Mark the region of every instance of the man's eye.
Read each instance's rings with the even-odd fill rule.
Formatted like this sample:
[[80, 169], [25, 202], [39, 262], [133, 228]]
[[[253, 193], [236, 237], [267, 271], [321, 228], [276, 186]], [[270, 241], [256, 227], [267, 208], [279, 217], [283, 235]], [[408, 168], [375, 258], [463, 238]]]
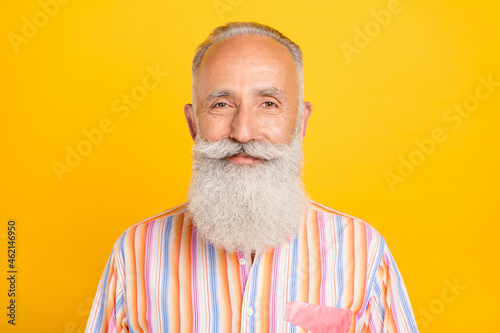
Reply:
[[264, 102], [263, 105], [267, 107], [272, 107], [276, 106], [276, 104], [272, 102], [268, 101], [266, 102]]
[[221, 102], [217, 103], [212, 107], [214, 108], [219, 107], [223, 107], [227, 106], [227, 103]]

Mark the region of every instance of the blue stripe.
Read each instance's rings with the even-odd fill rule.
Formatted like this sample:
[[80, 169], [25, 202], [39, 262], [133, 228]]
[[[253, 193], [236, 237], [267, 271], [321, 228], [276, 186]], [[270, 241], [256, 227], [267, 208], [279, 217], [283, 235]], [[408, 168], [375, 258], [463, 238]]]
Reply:
[[[249, 333], [254, 333], [256, 328], [255, 315], [256, 310], [255, 305], [257, 280], [260, 261], [260, 255], [256, 255], [256, 257], [251, 269], [250, 274], [251, 276], [249, 290], [250, 295], [249, 296], [249, 305], [255, 312], [248, 318], [248, 329]], [[246, 309], [242, 309], [242, 313], [246, 316]]]
[[210, 303], [213, 316], [211, 332], [219, 332], [219, 326], [218, 328], [219, 318], [219, 304], [218, 300], [217, 279], [216, 263], [215, 250], [214, 246], [212, 244], [208, 244], [208, 263], [210, 279], [210, 288], [209, 292], [210, 298]]
[[402, 281], [402, 277], [393, 257], [386, 244], [385, 246], [386, 250], [396, 277], [398, 286], [398, 292], [399, 298], [403, 306], [403, 311], [404, 309], [405, 316], [408, 320], [412, 330], [415, 332], [418, 332], [418, 329], [416, 325], [416, 321], [414, 320], [414, 316], [413, 312], [409, 303], [409, 299], [405, 288], [403, 288], [404, 282]]
[[122, 292], [122, 293], [117, 300], [115, 307], [115, 311], [118, 312], [121, 308], [123, 306], [124, 300], [124, 292]]
[[338, 243], [337, 247], [338, 251], [336, 262], [336, 278], [337, 290], [338, 288], [336, 307], [338, 308], [342, 308], [342, 296], [344, 288], [344, 283], [343, 260], [343, 250], [344, 230], [344, 226], [341, 215], [334, 215], [335, 224], [336, 236]]
[[99, 313], [97, 319], [96, 317], [96, 321], [98, 329], [99, 331], [101, 328], [103, 315], [105, 308], [105, 303], [107, 300], [109, 281], [109, 276], [108, 276], [111, 264], [112, 259], [114, 255], [115, 250], [114, 246], [113, 249], [105, 267], [104, 274], [103, 272], [103, 277], [106, 277], [105, 281], [102, 281], [101, 302], [100, 304], [94, 304], [95, 306], [99, 308]]
[[381, 287], [377, 281], [375, 281], [374, 285], [373, 290], [379, 305], [378, 307], [379, 311], [379, 313], [382, 323], [384, 320], [385, 313], [385, 309], [383, 306], [379, 306], [385, 303], [381, 298], [381, 291], [382, 293]]
[[165, 236], [165, 240], [163, 250], [163, 261], [162, 265], [165, 269], [162, 269], [161, 284], [161, 294], [160, 298], [162, 313], [165, 315], [162, 315], [162, 330], [168, 331], [169, 327], [168, 312], [169, 314], [168, 305], [168, 287], [169, 281], [168, 277], [170, 268], [169, 265], [169, 248], [171, 228], [172, 228], [173, 216], [169, 216], [165, 224]]
[[[378, 248], [378, 252], [376, 256], [375, 261], [376, 264], [374, 265], [375, 269], [373, 269], [371, 275], [367, 281], [367, 290], [372, 290], [376, 276], [378, 270], [378, 266], [379, 268], [382, 260], [383, 260], [384, 246], [385, 242], [383, 238], [377, 233], [375, 233], [372, 238], [379, 238], [379, 242], [382, 244]], [[365, 302], [368, 303], [369, 299], [371, 293], [369, 292], [365, 294]], [[376, 242], [376, 240], [374, 239], [371, 241]]]
[[289, 300], [293, 302], [296, 301], [297, 285], [297, 280], [298, 260], [298, 256], [297, 252], [298, 244], [298, 239], [296, 238], [292, 241], [291, 252], [292, 252], [291, 257], [291, 262], [290, 266], [291, 268], [290, 279]]

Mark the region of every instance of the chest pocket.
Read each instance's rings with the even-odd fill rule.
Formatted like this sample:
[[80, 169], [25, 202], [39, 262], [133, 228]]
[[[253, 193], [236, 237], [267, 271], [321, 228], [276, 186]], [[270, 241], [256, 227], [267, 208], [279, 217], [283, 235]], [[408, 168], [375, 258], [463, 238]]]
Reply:
[[302, 328], [313, 333], [350, 333], [354, 332], [355, 326], [355, 314], [352, 310], [345, 309], [299, 302], [290, 302], [288, 301], [286, 305], [285, 316], [285, 321]]

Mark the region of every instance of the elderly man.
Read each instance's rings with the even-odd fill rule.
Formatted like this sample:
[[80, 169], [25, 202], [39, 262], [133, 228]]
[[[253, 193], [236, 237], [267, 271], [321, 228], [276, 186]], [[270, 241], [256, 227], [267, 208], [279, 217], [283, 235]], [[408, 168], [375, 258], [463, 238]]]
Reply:
[[233, 22], [215, 29], [197, 49], [193, 62], [193, 104], [186, 104], [184, 111], [193, 140], [193, 170], [187, 203], [140, 222], [127, 229], [116, 242], [101, 278], [85, 332], [414, 332], [418, 331], [403, 280], [383, 237], [366, 222], [320, 205], [307, 198], [301, 185], [302, 143], [312, 108], [311, 103], [303, 101], [302, 54], [298, 46], [279, 32], [267, 26], [251, 22]]

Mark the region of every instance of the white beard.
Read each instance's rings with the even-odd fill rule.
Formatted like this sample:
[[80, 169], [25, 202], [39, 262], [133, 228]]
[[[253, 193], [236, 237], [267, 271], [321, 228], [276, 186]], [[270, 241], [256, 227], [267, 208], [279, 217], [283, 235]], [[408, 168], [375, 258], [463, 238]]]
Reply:
[[[197, 138], [193, 147], [193, 170], [189, 192], [188, 212], [198, 233], [216, 247], [232, 252], [239, 251], [257, 252], [275, 247], [297, 233], [302, 223], [306, 199], [302, 184], [302, 173], [303, 155], [301, 142], [296, 134], [291, 144], [273, 144], [266, 141], [253, 141], [243, 144], [230, 139], [222, 139], [216, 142], [210, 142]], [[234, 164], [226, 158], [243, 152], [261, 159], [261, 163], [250, 165]]]

